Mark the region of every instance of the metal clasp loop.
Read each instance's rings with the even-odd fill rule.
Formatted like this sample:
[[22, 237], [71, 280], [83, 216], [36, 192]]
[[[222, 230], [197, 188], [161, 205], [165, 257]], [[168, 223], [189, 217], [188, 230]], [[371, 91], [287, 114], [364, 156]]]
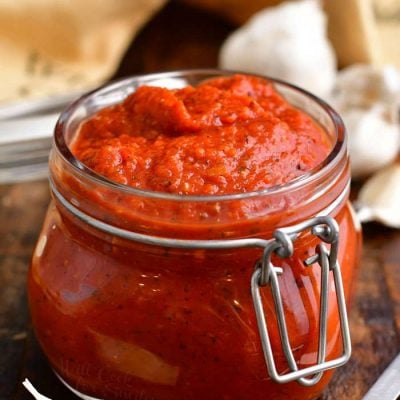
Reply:
[[[269, 375], [275, 382], [284, 383], [295, 381], [306, 386], [314, 385], [320, 380], [324, 371], [343, 365], [347, 362], [351, 354], [351, 342], [342, 279], [338, 259], [339, 227], [332, 217], [323, 216], [310, 219], [297, 225], [276, 230], [274, 234], [274, 239], [268, 242], [264, 248], [263, 257], [257, 264], [251, 280], [251, 289], [262, 346]], [[274, 266], [270, 259], [273, 253], [282, 258], [290, 257], [294, 251], [294, 243], [303, 231], [311, 230], [311, 234], [316, 236], [322, 241], [316, 246], [316, 254], [304, 261], [305, 267], [317, 262], [321, 268], [321, 273], [319, 337], [317, 364], [299, 370], [290, 343], [279, 283], [278, 275], [284, 273], [282, 269]], [[277, 371], [260, 292], [260, 288], [270, 284], [278, 325], [280, 338], [283, 350], [290, 372], [279, 375]], [[340, 320], [340, 326], [343, 345], [343, 351], [342, 355], [332, 360], [326, 360], [327, 338], [327, 324], [329, 292], [329, 277], [332, 272]], [[325, 243], [330, 245], [329, 251]]]

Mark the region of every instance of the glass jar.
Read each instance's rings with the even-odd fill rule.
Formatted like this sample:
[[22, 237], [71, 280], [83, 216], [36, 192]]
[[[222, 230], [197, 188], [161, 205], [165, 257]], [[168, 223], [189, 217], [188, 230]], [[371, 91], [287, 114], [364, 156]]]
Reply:
[[85, 399], [215, 400], [308, 399], [317, 398], [331, 378], [332, 368], [346, 363], [351, 351], [345, 303], [351, 295], [360, 245], [360, 232], [348, 200], [350, 178], [345, 129], [339, 116], [321, 100], [293, 86], [277, 81], [273, 84], [292, 104], [309, 114], [325, 129], [332, 143], [332, 151], [321, 165], [294, 181], [258, 192], [215, 196], [183, 196], [135, 189], [107, 180], [80, 163], [69, 150], [81, 122], [102, 108], [120, 102], [140, 85], [149, 84], [176, 88], [228, 73], [216, 70], [200, 70], [148, 75], [130, 78], [106, 86], [79, 99], [62, 114], [56, 127], [54, 144], [50, 159], [50, 179], [52, 199], [32, 260], [28, 286], [30, 309], [36, 335], [55, 372], [74, 393]]

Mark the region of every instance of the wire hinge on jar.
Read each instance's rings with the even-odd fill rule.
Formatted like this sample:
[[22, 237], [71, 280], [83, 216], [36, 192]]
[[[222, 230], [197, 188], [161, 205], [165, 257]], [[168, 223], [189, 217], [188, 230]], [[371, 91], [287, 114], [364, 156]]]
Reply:
[[[314, 385], [321, 379], [323, 372], [329, 369], [341, 366], [347, 362], [351, 354], [351, 344], [343, 286], [340, 268], [337, 258], [338, 252], [339, 229], [337, 223], [332, 217], [320, 216], [290, 227], [279, 229], [274, 232], [274, 238], [264, 248], [262, 259], [256, 264], [256, 268], [252, 276], [251, 285], [252, 294], [263, 351], [269, 375], [275, 382], [282, 383], [294, 381], [306, 386]], [[321, 268], [320, 306], [318, 354], [316, 364], [302, 369], [298, 368], [290, 343], [282, 299], [279, 286], [278, 276], [285, 272], [282, 269], [273, 265], [270, 257], [274, 254], [281, 258], [286, 258], [292, 256], [294, 249], [293, 243], [302, 232], [310, 229], [312, 235], [316, 236], [322, 241], [317, 245], [315, 254], [304, 261], [306, 267], [318, 262]], [[279, 374], [277, 370], [272, 348], [260, 292], [260, 288], [269, 285], [272, 293], [282, 347], [290, 372]], [[343, 346], [343, 352], [341, 356], [331, 360], [326, 361], [327, 341], [327, 324], [329, 296], [329, 282], [330, 274], [332, 274], [335, 287]], [[326, 244], [330, 244], [330, 249], [327, 248]]]

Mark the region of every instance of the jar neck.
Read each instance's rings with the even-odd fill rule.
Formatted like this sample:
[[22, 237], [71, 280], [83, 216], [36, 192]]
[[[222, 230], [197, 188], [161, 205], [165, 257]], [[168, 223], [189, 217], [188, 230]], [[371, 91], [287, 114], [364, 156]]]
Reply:
[[323, 162], [305, 175], [283, 185], [256, 192], [217, 196], [181, 196], [172, 194], [143, 191], [109, 181], [80, 163], [71, 152], [70, 145], [74, 142], [82, 123], [103, 108], [121, 102], [140, 85], [152, 85], [173, 88], [195, 85], [210, 78], [231, 75], [230, 71], [208, 70], [196, 70], [132, 77], [106, 86], [86, 95], [70, 106], [62, 115], [56, 126], [54, 146], [50, 162], [50, 173], [56, 189], [67, 201], [81, 211], [111, 225], [132, 231], [160, 236], [207, 239], [245, 237], [263, 234], [267, 235], [277, 228], [294, 224], [313, 217], [327, 209], [335, 216], [344, 202], [335, 203], [348, 186], [350, 177], [347, 153], [345, 128], [339, 116], [327, 104], [310, 94], [289, 84], [271, 79], [277, 92], [293, 106], [307, 114], [326, 132], [328, 141], [332, 144], [332, 150]]
[[57, 149], [53, 149], [50, 160], [50, 177], [55, 190], [71, 206], [68, 211], [55, 197], [56, 205], [67, 214], [73, 214], [79, 211], [104, 223], [133, 232], [170, 238], [201, 239], [223, 239], [260, 236], [269, 237], [275, 229], [293, 225], [318, 215], [329, 215], [334, 217], [340, 212], [348, 198], [350, 177], [348, 157], [346, 151], [331, 166], [298, 182], [291, 190], [261, 192], [257, 194], [230, 199], [197, 201], [183, 198], [178, 200], [165, 197], [151, 197], [118, 189], [95, 179], [69, 163]]

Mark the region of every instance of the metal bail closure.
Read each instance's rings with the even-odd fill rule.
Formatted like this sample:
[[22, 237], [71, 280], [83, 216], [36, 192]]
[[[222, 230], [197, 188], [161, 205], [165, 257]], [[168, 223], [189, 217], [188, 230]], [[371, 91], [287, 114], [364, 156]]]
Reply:
[[[347, 362], [351, 354], [351, 345], [348, 321], [340, 266], [337, 260], [338, 252], [339, 228], [333, 217], [322, 216], [313, 218], [296, 225], [279, 229], [274, 232], [274, 239], [270, 240], [264, 248], [263, 257], [257, 264], [251, 280], [251, 289], [262, 346], [269, 375], [275, 381], [279, 383], [286, 383], [294, 381], [306, 386], [312, 386], [320, 380], [324, 371], [343, 365]], [[282, 269], [273, 265], [271, 261], [272, 253], [284, 259], [293, 255], [293, 243], [302, 232], [310, 229], [312, 235], [316, 236], [322, 241], [316, 248], [316, 254], [304, 261], [306, 267], [316, 262], [321, 266], [320, 312], [317, 364], [299, 370], [295, 360], [290, 342], [279, 284], [278, 275], [285, 273]], [[281, 375], [277, 371], [260, 292], [260, 288], [270, 284], [278, 325], [280, 338], [284, 354], [290, 371]], [[339, 314], [343, 349], [342, 355], [332, 360], [326, 360], [327, 342], [327, 325], [329, 290], [329, 277], [332, 272]], [[330, 244], [330, 250], [326, 247], [325, 243]]]

